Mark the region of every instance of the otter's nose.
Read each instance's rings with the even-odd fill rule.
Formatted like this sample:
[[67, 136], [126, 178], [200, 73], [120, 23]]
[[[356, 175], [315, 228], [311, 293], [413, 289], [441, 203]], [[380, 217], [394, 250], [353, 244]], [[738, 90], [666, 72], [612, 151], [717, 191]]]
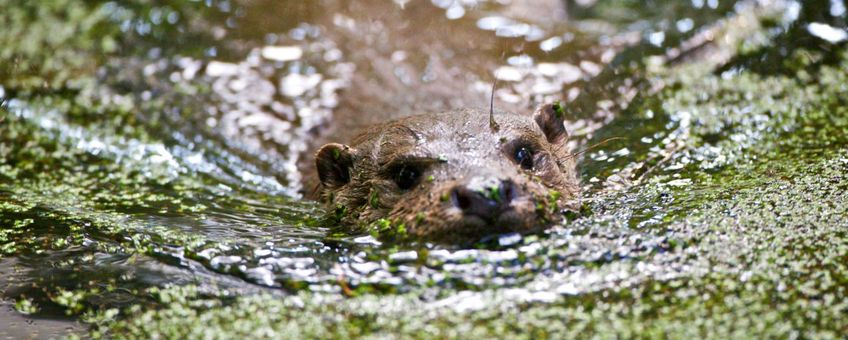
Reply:
[[473, 215], [485, 219], [490, 219], [498, 217], [502, 211], [508, 208], [514, 195], [514, 183], [510, 180], [491, 181], [488, 185], [459, 185], [453, 188], [451, 192], [452, 203], [466, 215]]

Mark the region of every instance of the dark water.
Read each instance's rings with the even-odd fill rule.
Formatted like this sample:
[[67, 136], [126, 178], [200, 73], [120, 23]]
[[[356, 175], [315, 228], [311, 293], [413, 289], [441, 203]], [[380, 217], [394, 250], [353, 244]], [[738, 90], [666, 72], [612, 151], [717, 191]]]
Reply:
[[[65, 325], [52, 326], [52, 319], [76, 322], [76, 332], [182, 337], [206, 334], [300, 336], [405, 335], [455, 338], [462, 329], [478, 335], [509, 334], [501, 329], [517, 323], [538, 335], [702, 335], [836, 336], [845, 325], [846, 202], [845, 4], [840, 1], [799, 2], [697, 1], [191, 1], [115, 2], [66, 0], [42, 3], [2, 0], [0, 65], [0, 161], [0, 291], [5, 302], [41, 321], [27, 327], [44, 334], [63, 334]], [[368, 234], [346, 234], [324, 220], [320, 205], [301, 199], [308, 152], [325, 141], [345, 141], [356, 128], [394, 116], [468, 106], [486, 107], [494, 78], [500, 79], [494, 102], [501, 109], [527, 113], [540, 103], [563, 100], [573, 118], [568, 124], [574, 150], [621, 137], [583, 154], [584, 209], [540, 236], [500, 235], [465, 249], [450, 245], [382, 242]], [[331, 123], [341, 114], [362, 117], [351, 127]], [[0, 322], [17, 327], [16, 316], [0, 315]], [[780, 305], [805, 311], [794, 316]]]

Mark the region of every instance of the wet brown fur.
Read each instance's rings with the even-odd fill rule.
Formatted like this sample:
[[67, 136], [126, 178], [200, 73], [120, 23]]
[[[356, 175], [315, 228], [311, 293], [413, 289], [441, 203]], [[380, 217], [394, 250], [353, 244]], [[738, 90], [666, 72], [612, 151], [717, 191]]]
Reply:
[[[315, 157], [322, 183], [319, 189], [321, 198], [336, 213], [340, 213], [342, 223], [350, 225], [368, 224], [384, 218], [396, 225], [403, 224], [410, 235], [427, 239], [458, 240], [511, 231], [524, 233], [538, 231], [558, 220], [560, 208], [573, 208], [580, 193], [574, 159], [565, 146], [567, 138], [560, 115], [551, 104], [539, 108], [534, 116], [503, 113], [494, 114], [500, 128], [494, 132], [489, 127], [488, 111], [464, 109], [432, 114], [415, 115], [373, 126], [358, 135], [349, 145], [326, 144]], [[509, 206], [510, 211], [501, 215], [496, 221], [484, 221], [480, 218], [464, 216], [450, 199], [451, 189], [459, 185], [466, 185], [475, 178], [493, 178], [515, 182], [516, 194]], [[423, 170], [416, 186], [408, 190], [401, 190], [393, 179], [392, 169], [397, 169], [400, 164], [412, 164]], [[536, 150], [533, 170], [524, 170], [511, 158], [518, 145], [530, 145]]]

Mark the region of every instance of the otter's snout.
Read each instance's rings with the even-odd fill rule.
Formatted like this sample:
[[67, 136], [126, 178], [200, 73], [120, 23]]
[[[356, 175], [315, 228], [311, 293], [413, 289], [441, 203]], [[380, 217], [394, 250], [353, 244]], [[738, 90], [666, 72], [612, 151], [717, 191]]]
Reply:
[[451, 201], [454, 206], [462, 211], [465, 216], [475, 216], [488, 221], [492, 221], [498, 218], [501, 213], [510, 208], [510, 204], [515, 195], [515, 183], [511, 180], [487, 179], [479, 179], [475, 178], [468, 183], [455, 186], [451, 191]]

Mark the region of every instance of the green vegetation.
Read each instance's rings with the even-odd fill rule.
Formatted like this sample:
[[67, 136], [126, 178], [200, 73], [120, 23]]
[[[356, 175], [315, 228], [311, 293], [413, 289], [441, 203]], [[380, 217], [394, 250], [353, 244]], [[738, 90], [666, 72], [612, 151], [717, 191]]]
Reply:
[[[610, 285], [583, 289], [578, 282], [541, 292], [485, 285], [462, 294], [443, 287], [437, 298], [426, 299], [427, 288], [413, 288], [407, 293], [383, 296], [365, 293], [352, 298], [305, 292], [282, 298], [263, 295], [244, 297], [223, 304], [218, 298], [193, 296], [184, 303], [170, 304], [163, 309], [136, 311], [131, 317], [104, 329], [143, 336], [163, 335], [197, 337], [216, 334], [254, 336], [331, 337], [403, 335], [422, 338], [503, 336], [523, 338], [585, 336], [614, 337], [653, 336], [726, 338], [731, 337], [839, 337], [846, 324], [848, 277], [848, 186], [848, 154], [845, 150], [848, 122], [840, 91], [848, 79], [848, 57], [841, 65], [821, 68], [818, 81], [803, 81], [782, 76], [769, 77], [747, 74], [725, 79], [693, 70], [664, 70], [665, 80], [676, 83], [644, 104], [662, 103], [662, 112], [671, 116], [686, 114], [690, 122], [676, 127], [680, 144], [667, 166], [690, 158], [686, 166], [653, 175], [647, 183], [631, 190], [599, 196], [591, 204], [594, 215], [578, 219], [570, 229], [604, 229], [604, 220], [629, 221], [616, 216], [629, 214], [645, 234], [639, 237], [649, 241], [652, 234], [666, 238], [648, 251], [633, 247], [618, 260], [600, 260], [584, 269], [599, 276], [619, 274], [620, 279], [600, 282]], [[557, 248], [545, 238], [523, 240], [522, 245], [541, 245], [554, 260]], [[668, 184], [679, 179], [692, 179], [685, 188]], [[532, 255], [518, 261], [526, 266], [534, 262]], [[646, 107], [635, 107], [630, 112], [643, 112]], [[569, 242], [579, 247], [586, 239]], [[715, 138], [716, 131], [729, 138]], [[200, 323], [211, 327], [191, 327]]]
[[[816, 18], [803, 9], [799, 23], [757, 45], [744, 41], [739, 55], [718, 70], [697, 61], [675, 66], [644, 67], [643, 80], [661, 90], [641, 93], [625, 111], [596, 134], [592, 143], [613, 136], [627, 136], [587, 154], [584, 183], [591, 186], [581, 211], [545, 234], [520, 237], [509, 235], [482, 241], [473, 250], [410, 242], [404, 225], [383, 219], [361, 234], [331, 234], [318, 222], [322, 212], [314, 205], [242, 183], [255, 168], [208, 145], [168, 135], [159, 114], [178, 104], [160, 100], [141, 101], [130, 85], [114, 79], [99, 80], [98, 72], [133, 64], [140, 52], [169, 39], [191, 40], [217, 24], [215, 12], [199, 3], [148, 2], [109, 12], [106, 3], [60, 0], [43, 2], [0, 0], [0, 60], [0, 80], [7, 100], [0, 109], [0, 265], [10, 269], [0, 283], [0, 296], [23, 314], [72, 318], [89, 324], [92, 337], [384, 337], [396, 335], [415, 338], [500, 337], [531, 338], [558, 337], [839, 338], [848, 328], [848, 107], [848, 55], [843, 46], [797, 37], [807, 33], [802, 23]], [[123, 19], [138, 23], [175, 12], [180, 21], [156, 26], [148, 35], [121, 33]], [[601, 13], [633, 6], [627, 0], [595, 8]], [[556, 208], [560, 196], [554, 192], [540, 209]], [[173, 98], [188, 100], [194, 92], [174, 91]], [[600, 151], [616, 157], [594, 162]], [[791, 53], [780, 55], [781, 46], [793, 46]], [[198, 54], [193, 44], [180, 52]], [[376, 191], [368, 201], [378, 207]], [[724, 6], [711, 14], [723, 16]]]

